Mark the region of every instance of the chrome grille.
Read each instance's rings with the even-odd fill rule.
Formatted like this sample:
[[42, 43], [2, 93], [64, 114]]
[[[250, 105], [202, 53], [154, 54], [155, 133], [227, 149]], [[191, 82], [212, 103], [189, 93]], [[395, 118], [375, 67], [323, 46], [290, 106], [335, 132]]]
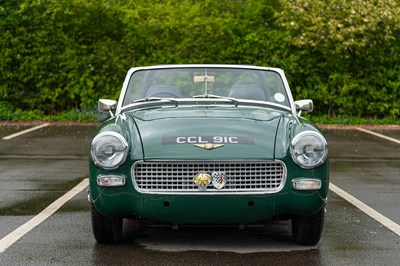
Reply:
[[[205, 194], [209, 193], [214, 194], [254, 194], [273, 193], [282, 189], [286, 179], [286, 167], [284, 163], [280, 161], [188, 161], [142, 161], [135, 164], [132, 168], [132, 172], [133, 182], [137, 190], [142, 193], [163, 194]], [[193, 179], [197, 173], [205, 172], [210, 174], [215, 171], [226, 172], [227, 180], [225, 187], [219, 191], [210, 183], [205, 191], [200, 191]]]

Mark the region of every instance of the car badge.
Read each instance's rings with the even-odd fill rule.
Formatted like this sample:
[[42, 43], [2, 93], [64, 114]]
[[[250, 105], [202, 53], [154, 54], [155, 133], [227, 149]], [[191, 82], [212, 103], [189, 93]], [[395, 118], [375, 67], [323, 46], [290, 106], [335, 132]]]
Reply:
[[198, 187], [200, 191], [204, 191], [206, 190], [208, 185], [211, 183], [211, 179], [212, 179], [210, 175], [204, 172], [201, 172], [196, 175], [193, 180], [194, 182]]
[[194, 144], [194, 146], [204, 149], [209, 150], [215, 149], [221, 147], [225, 146], [223, 145], [225, 144], [216, 144], [208, 143], [206, 144]]
[[223, 188], [226, 185], [227, 181], [226, 173], [224, 172], [213, 172], [211, 175], [212, 179], [212, 183], [215, 188], [219, 190]]

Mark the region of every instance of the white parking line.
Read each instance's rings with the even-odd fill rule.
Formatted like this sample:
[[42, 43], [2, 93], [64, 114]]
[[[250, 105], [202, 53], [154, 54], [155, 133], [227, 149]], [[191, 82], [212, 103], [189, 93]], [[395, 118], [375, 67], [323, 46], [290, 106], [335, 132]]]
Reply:
[[[400, 237], [400, 226], [391, 220], [368, 206], [356, 198], [344, 191], [338, 187], [331, 183], [330, 184], [330, 189], [335, 193], [346, 200], [365, 213], [386, 227], [392, 231]], [[358, 130], [363, 132], [395, 143], [400, 144], [400, 140], [383, 135], [372, 131], [361, 128], [355, 128]]]
[[398, 144], [400, 144], [400, 140], [386, 136], [372, 131], [361, 128], [356, 128], [357, 130], [373, 135], [384, 139], [387, 140], [394, 142]]
[[50, 123], [44, 123], [44, 124], [31, 128], [18, 132], [2, 138], [4, 140], [8, 140], [19, 136], [36, 130], [46, 127], [50, 125]]
[[43, 222], [52, 215], [62, 206], [68, 201], [83, 190], [88, 184], [88, 179], [86, 178], [80, 183], [68, 192], [55, 201], [40, 213], [24, 224], [0, 240], [0, 254], [2, 253], [9, 247], [34, 228]]
[[338, 187], [331, 183], [329, 185], [331, 190], [338, 195], [347, 201], [352, 204], [363, 212], [371, 217], [392, 231], [399, 236], [400, 236], [400, 225], [397, 224], [391, 220], [368, 206], [353, 196]]

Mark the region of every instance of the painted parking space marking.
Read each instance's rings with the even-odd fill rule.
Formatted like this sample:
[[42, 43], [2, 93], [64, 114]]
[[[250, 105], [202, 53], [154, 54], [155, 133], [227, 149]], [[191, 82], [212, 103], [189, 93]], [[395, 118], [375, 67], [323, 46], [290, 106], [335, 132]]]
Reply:
[[400, 236], [400, 225], [397, 224], [388, 218], [379, 213], [356, 198], [338, 187], [331, 183], [329, 185], [331, 191], [338, 195], [347, 201], [378, 222], [392, 231], [399, 236]]
[[400, 140], [386, 136], [372, 131], [361, 128], [356, 128], [356, 129], [365, 133], [367, 133], [371, 135], [373, 135], [380, 138], [391, 141], [392, 142], [396, 142], [394, 143], [400, 144]]
[[29, 232], [34, 228], [43, 222], [56, 212], [58, 209], [88, 186], [88, 178], [86, 178], [80, 182], [80, 183], [58, 199], [51, 204], [45, 209], [37, 215], [27, 222], [0, 240], [0, 254], [2, 253], [9, 247]]
[[[379, 213], [348, 193], [331, 183], [330, 184], [330, 190], [332, 191], [347, 201], [352, 204], [363, 212], [383, 225], [392, 231], [400, 237], [400, 226], [388, 218]], [[359, 131], [390, 141], [395, 143], [400, 144], [400, 140], [381, 134], [362, 128], [355, 128]]]
[[8, 140], [22, 135], [39, 129], [46, 127], [50, 125], [50, 123], [44, 123], [44, 124], [31, 128], [15, 133], [2, 138], [4, 140]]

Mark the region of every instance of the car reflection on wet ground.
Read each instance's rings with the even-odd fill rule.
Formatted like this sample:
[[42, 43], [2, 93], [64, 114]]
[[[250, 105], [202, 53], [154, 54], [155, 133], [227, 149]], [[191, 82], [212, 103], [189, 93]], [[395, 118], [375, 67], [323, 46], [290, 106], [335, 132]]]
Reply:
[[[67, 265], [74, 264], [99, 265], [117, 264], [154, 265], [158, 264], [169, 265], [274, 265], [278, 264], [301, 265], [394, 265], [398, 263], [398, 256], [400, 236], [330, 190], [323, 237], [318, 245], [309, 247], [295, 245], [290, 238], [289, 226], [282, 222], [247, 228], [243, 230], [233, 227], [181, 227], [177, 230], [162, 226], [154, 226], [144, 229], [128, 222], [125, 228], [125, 237], [123, 243], [113, 246], [95, 244], [91, 230], [89, 205], [86, 199], [86, 191], [83, 190], [47, 220], [30, 231], [0, 254], [0, 265]], [[87, 163], [89, 142], [96, 125], [57, 125], [53, 124], [8, 140], [0, 140], [0, 179], [2, 183], [0, 197], [0, 241], [68, 191], [87, 176], [88, 168]], [[400, 225], [400, 215], [398, 211], [400, 188], [400, 145], [356, 129], [323, 129], [329, 143], [331, 183], [355, 197], [396, 224]], [[0, 126], [0, 138], [32, 127], [32, 125]], [[400, 128], [371, 130], [400, 140]]]

